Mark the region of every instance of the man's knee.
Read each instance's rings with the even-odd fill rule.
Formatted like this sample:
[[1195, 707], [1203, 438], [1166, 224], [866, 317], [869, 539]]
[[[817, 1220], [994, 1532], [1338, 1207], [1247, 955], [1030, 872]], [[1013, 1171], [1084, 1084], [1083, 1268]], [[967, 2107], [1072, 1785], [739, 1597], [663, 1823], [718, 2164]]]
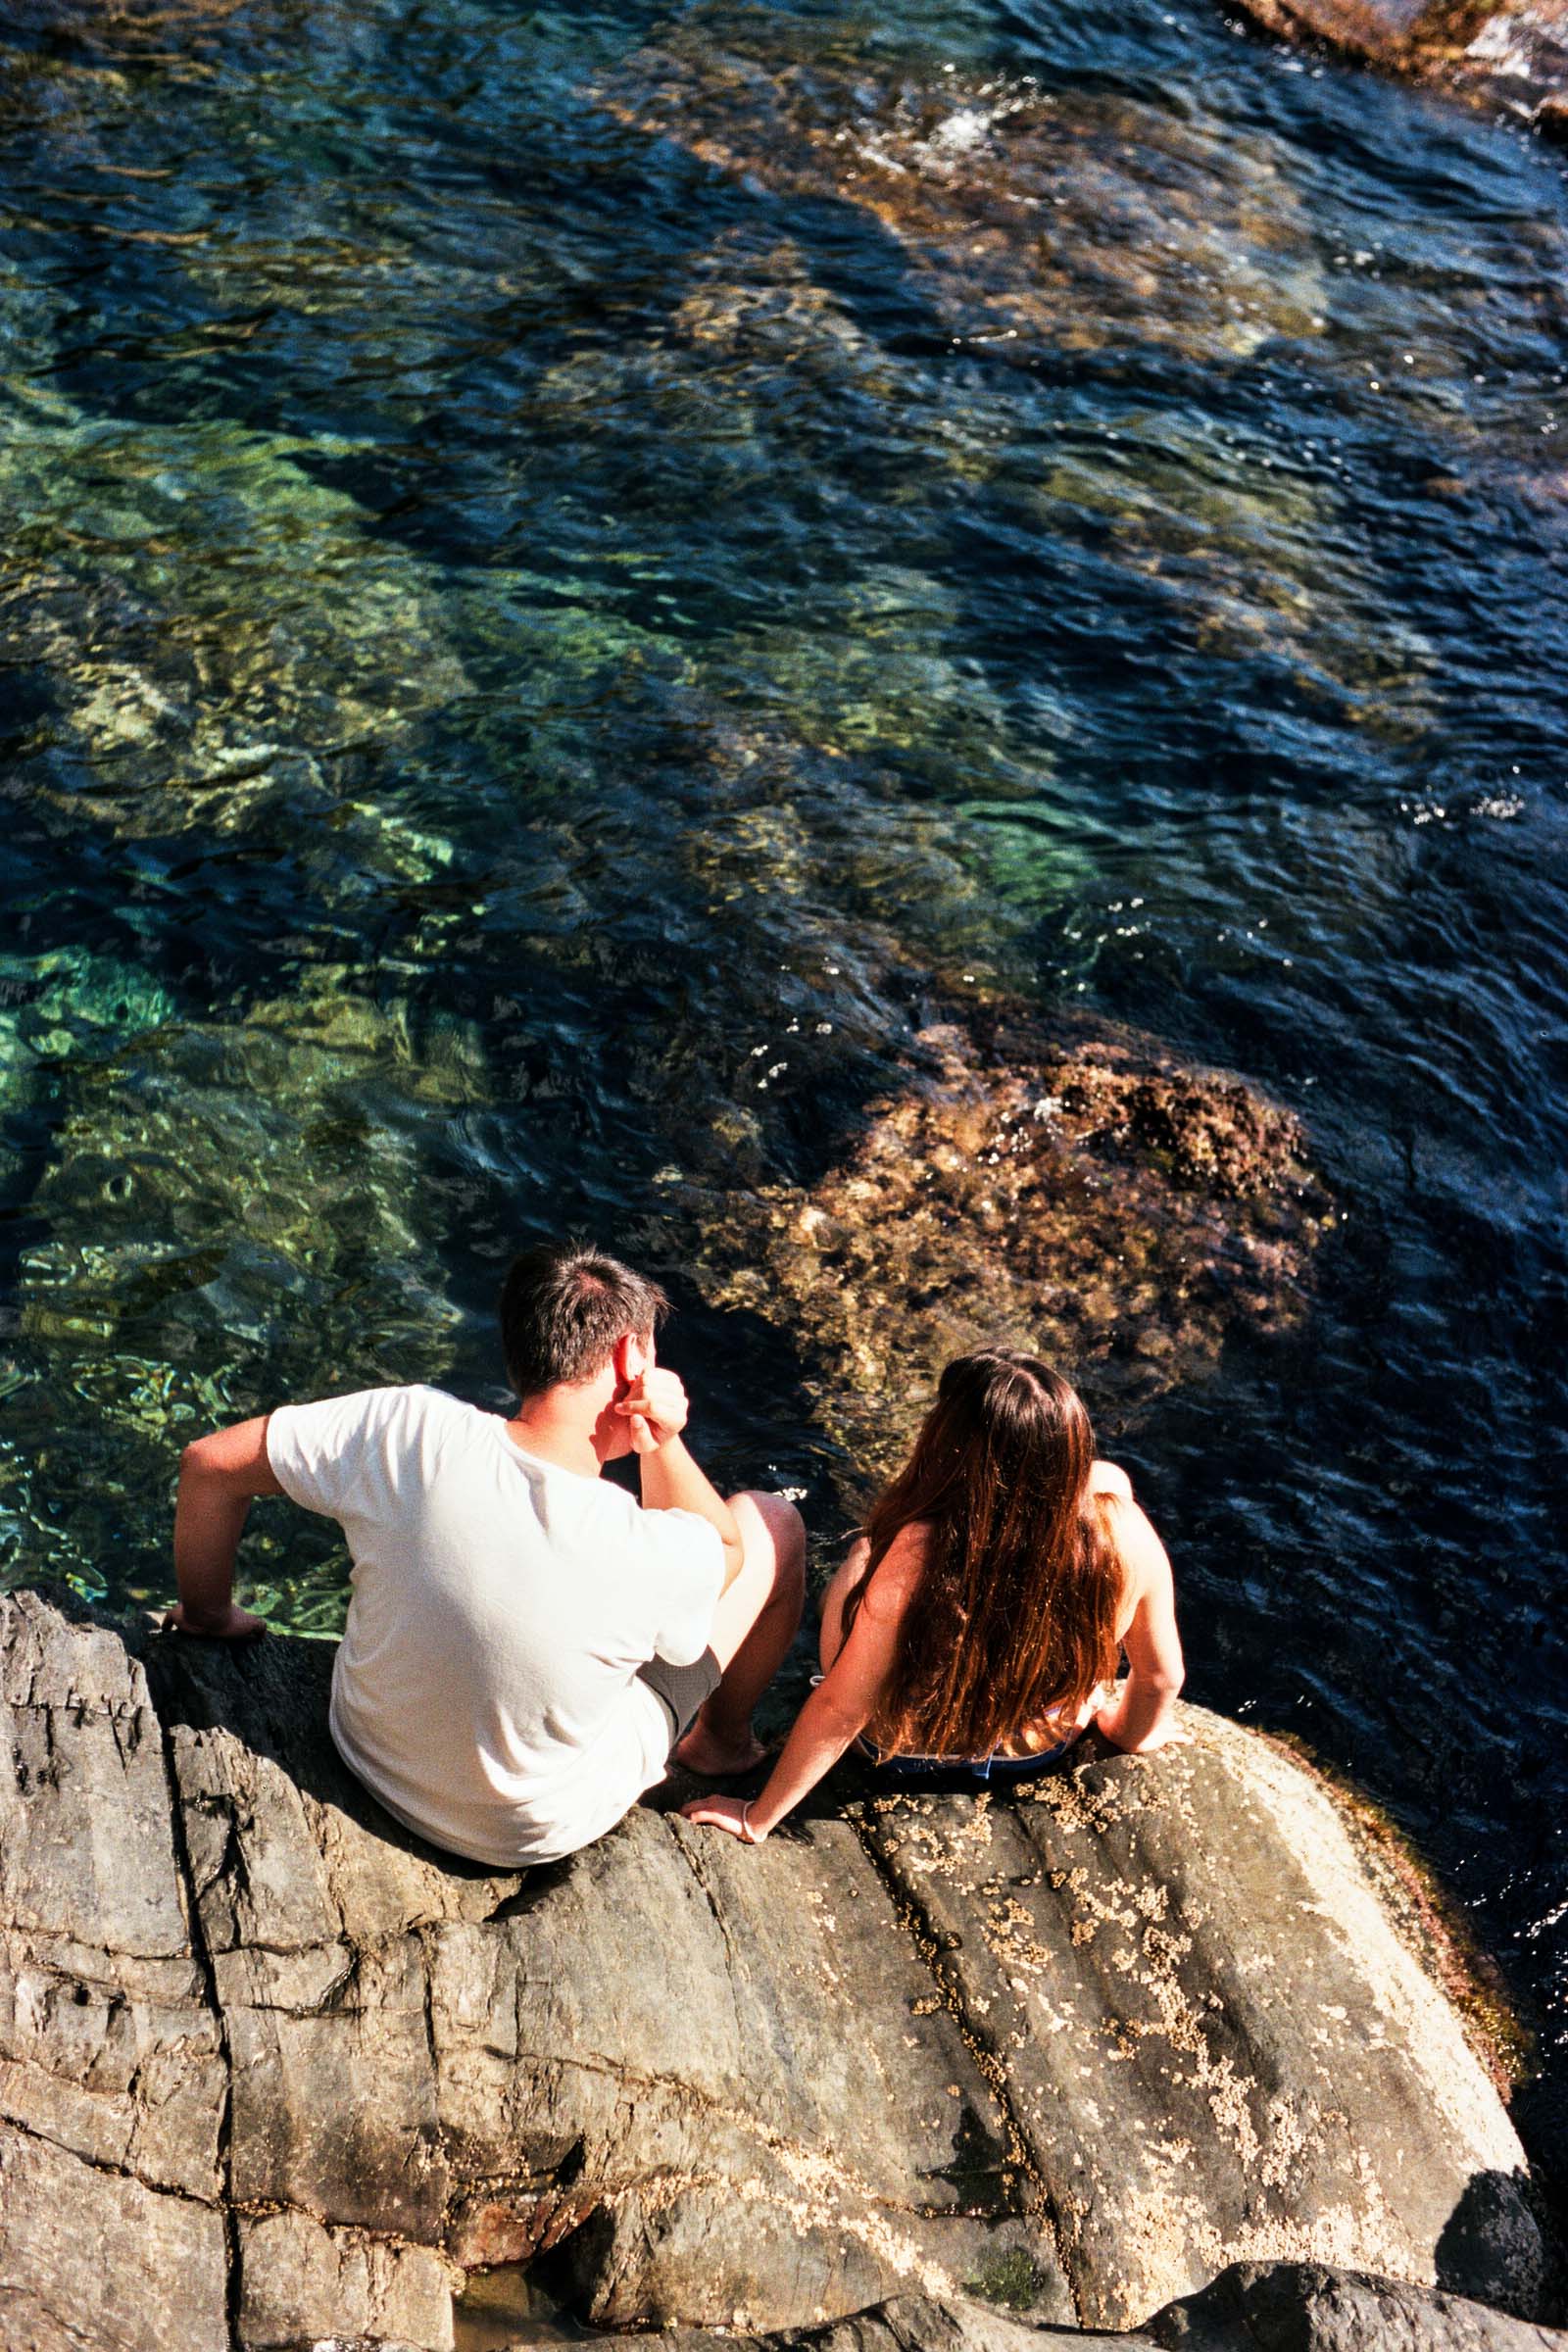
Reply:
[[781, 1496], [751, 1491], [728, 1497], [743, 1538], [744, 1555], [741, 1572], [718, 1600], [709, 1645], [726, 1671], [753, 1628], [765, 1617], [775, 1638], [791, 1639], [805, 1607], [805, 1530], [799, 1512]]
[[766, 1546], [771, 1555], [773, 1591], [786, 1591], [804, 1599], [806, 1556], [806, 1525], [795, 1504], [780, 1494], [759, 1491], [746, 1491], [729, 1498], [737, 1517], [749, 1551], [758, 1534], [765, 1538]]

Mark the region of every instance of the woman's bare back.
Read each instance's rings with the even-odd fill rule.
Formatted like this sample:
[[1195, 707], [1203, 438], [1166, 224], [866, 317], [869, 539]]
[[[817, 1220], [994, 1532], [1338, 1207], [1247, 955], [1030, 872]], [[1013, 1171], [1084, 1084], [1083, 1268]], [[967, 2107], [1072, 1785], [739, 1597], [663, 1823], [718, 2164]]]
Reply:
[[[1130, 1631], [1144, 1595], [1147, 1577], [1143, 1532], [1158, 1546], [1158, 1539], [1135, 1499], [1127, 1473], [1114, 1463], [1096, 1460], [1090, 1474], [1090, 1497], [1100, 1506], [1102, 1524], [1122, 1571], [1122, 1589], [1116, 1614], [1115, 1637], [1119, 1646]], [[929, 1523], [916, 1522], [904, 1529], [879, 1565], [860, 1604], [901, 1619], [918, 1586]], [[858, 1537], [823, 1594], [819, 1641], [821, 1671], [828, 1674], [844, 1643], [844, 1601], [863, 1573], [868, 1553], [866, 1538]], [[1088, 1722], [1103, 1701], [1103, 1690], [1091, 1694], [1071, 1726], [1054, 1719], [1026, 1727], [1000, 1751], [1007, 1755], [1030, 1755], [1059, 1744], [1064, 1736]]]

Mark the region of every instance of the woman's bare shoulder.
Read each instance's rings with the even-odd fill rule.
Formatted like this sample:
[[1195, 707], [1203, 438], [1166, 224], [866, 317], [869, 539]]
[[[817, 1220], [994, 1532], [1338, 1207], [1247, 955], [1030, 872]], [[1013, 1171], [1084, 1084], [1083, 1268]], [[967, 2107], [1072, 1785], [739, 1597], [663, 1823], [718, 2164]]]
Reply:
[[1133, 1500], [1133, 1489], [1127, 1473], [1118, 1465], [1108, 1461], [1097, 1460], [1092, 1466], [1090, 1477], [1090, 1492], [1097, 1499]]
[[930, 1530], [927, 1521], [912, 1521], [900, 1530], [887, 1548], [866, 1589], [865, 1601], [879, 1615], [900, 1614], [911, 1596], [923, 1573]]
[[1102, 1508], [1102, 1522], [1122, 1570], [1124, 1605], [1133, 1605], [1170, 1580], [1169, 1561], [1159, 1536], [1134, 1494], [1129, 1478], [1119, 1466], [1106, 1462], [1096, 1462], [1091, 1475], [1091, 1494]]

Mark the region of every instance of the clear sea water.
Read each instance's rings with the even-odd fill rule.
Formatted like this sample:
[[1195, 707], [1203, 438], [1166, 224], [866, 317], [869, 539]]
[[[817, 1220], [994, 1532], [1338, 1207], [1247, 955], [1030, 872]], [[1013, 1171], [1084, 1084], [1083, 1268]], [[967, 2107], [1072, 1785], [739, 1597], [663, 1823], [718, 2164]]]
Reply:
[[[715, 1470], [803, 1487], [824, 1542], [843, 1524], [844, 1466], [806, 1398], [799, 1334], [704, 1305], [668, 1188], [820, 1170], [896, 1069], [909, 1009], [864, 943], [1051, 1008], [1088, 1007], [1256, 1080], [1298, 1111], [1347, 1219], [1304, 1335], [1231, 1354], [1116, 1436], [1178, 1564], [1196, 1697], [1301, 1737], [1384, 1802], [1439, 1863], [1536, 2023], [1547, 2073], [1519, 2109], [1538, 2148], [1568, 2146], [1568, 1647], [1562, 1630], [1568, 926], [1568, 160], [1516, 122], [1277, 48], [1198, 0], [917, 0], [897, 12], [848, 6], [534, 9], [488, 0], [283, 0], [128, 12], [21, 0], [0, 30], [0, 1572], [150, 1607], [169, 1595], [169, 1502], [178, 1444], [217, 1419], [363, 1381], [432, 1378], [495, 1402], [490, 1300], [516, 1241], [575, 1224], [665, 1272], [686, 1310], [671, 1339]], [[343, 1563], [325, 1531], [260, 1514], [251, 1573], [275, 1624], [330, 1633], [342, 1618]]]

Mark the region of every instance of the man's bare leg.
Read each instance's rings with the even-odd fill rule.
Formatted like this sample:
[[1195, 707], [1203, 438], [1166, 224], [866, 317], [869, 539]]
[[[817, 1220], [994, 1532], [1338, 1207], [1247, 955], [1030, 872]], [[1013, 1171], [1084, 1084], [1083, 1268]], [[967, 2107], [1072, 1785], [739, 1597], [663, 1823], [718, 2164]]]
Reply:
[[778, 1495], [756, 1491], [728, 1498], [742, 1533], [746, 1557], [740, 1573], [718, 1602], [710, 1642], [722, 1670], [721, 1681], [672, 1753], [686, 1769], [711, 1776], [743, 1771], [760, 1762], [765, 1751], [754, 1738], [751, 1716], [787, 1653], [800, 1624], [804, 1604], [806, 1541], [804, 1522], [793, 1504]]

